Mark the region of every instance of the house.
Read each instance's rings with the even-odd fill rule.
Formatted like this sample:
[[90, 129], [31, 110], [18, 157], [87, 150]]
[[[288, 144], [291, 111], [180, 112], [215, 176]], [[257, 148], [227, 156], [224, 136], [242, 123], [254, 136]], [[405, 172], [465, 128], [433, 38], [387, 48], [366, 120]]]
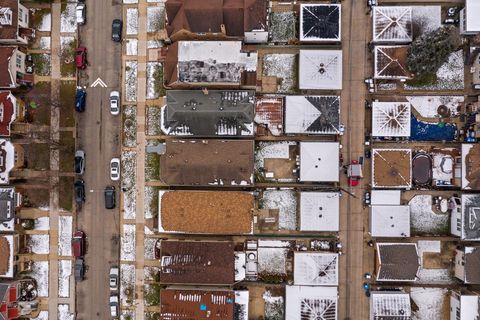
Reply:
[[18, 235], [8, 234], [0, 234], [0, 252], [3, 254], [0, 254], [0, 279], [13, 279], [15, 275], [17, 268], [18, 259], [15, 257], [18, 253], [19, 245], [19, 240]]
[[480, 297], [478, 293], [468, 291], [460, 292], [452, 289], [450, 296], [450, 320], [474, 320], [479, 319], [480, 315]]
[[254, 140], [174, 140], [168, 139], [165, 143], [166, 152], [160, 156], [160, 170], [161, 180], [168, 185], [187, 186], [220, 186], [251, 185], [253, 181]]
[[412, 7], [400, 6], [373, 6], [373, 42], [376, 43], [396, 43], [394, 44], [408, 43], [412, 41], [412, 33], [413, 29], [412, 20]]
[[398, 102], [384, 102], [372, 101], [372, 137], [410, 137], [411, 125], [411, 107], [410, 103]]
[[263, 0], [205, 0], [200, 2], [193, 0], [167, 0], [165, 4], [166, 16], [166, 31], [171, 41], [199, 39], [211, 40], [233, 38], [243, 38], [246, 43], [265, 43], [268, 41], [267, 20], [267, 7], [268, 3]]
[[253, 220], [254, 198], [252, 194], [248, 192], [230, 191], [185, 191], [178, 190], [174, 191], [159, 191], [159, 208], [158, 229], [162, 232], [207, 234], [248, 234], [252, 232]]
[[459, 16], [459, 20], [460, 33], [467, 36], [470, 35], [476, 35], [480, 30], [480, 22], [478, 19], [478, 12], [480, 12], [480, 3], [475, 0], [465, 0], [465, 7], [460, 11]]
[[321, 134], [334, 135], [340, 133], [340, 96], [285, 96], [285, 134]]
[[29, 38], [32, 34], [32, 29], [29, 28], [29, 12], [27, 8], [21, 4], [19, 0], [0, 0], [0, 44], [13, 45], [27, 45]]
[[300, 50], [299, 55], [299, 89], [339, 90], [342, 89], [342, 50]]
[[341, 42], [341, 4], [313, 4], [300, 4], [300, 24], [299, 33], [301, 42]]
[[10, 137], [10, 130], [11, 124], [15, 121], [17, 113], [17, 100], [13, 94], [9, 91], [0, 91], [0, 137]]
[[412, 74], [408, 70], [406, 65], [409, 46], [375, 46], [374, 51], [374, 79], [401, 80], [406, 80], [412, 78]]
[[2, 46], [0, 49], [0, 70], [3, 70], [0, 74], [0, 87], [5, 89], [18, 87], [22, 82], [23, 77], [25, 73], [25, 59], [26, 55], [15, 46]]
[[399, 291], [370, 291], [370, 320], [412, 320], [412, 311], [409, 294]]
[[480, 144], [462, 144], [461, 154], [462, 160], [462, 166], [461, 170], [462, 180], [462, 189], [467, 190], [480, 190]]
[[14, 187], [0, 187], [0, 232], [14, 232], [16, 208], [20, 207], [22, 202], [22, 198], [20, 193], [16, 192]]
[[340, 192], [300, 192], [300, 231], [319, 231], [334, 232], [339, 231], [340, 199]]
[[300, 176], [299, 180], [302, 182], [339, 182], [339, 151], [340, 147], [339, 143], [334, 142], [301, 141], [300, 144]]
[[[29, 315], [33, 311], [37, 309], [38, 303], [35, 299], [31, 300], [20, 296], [25, 293], [24, 286], [30, 285], [31, 280], [18, 280], [16, 281], [6, 281], [0, 283], [0, 320], [6, 320], [17, 319]], [[21, 293], [23, 289], [24, 293]]]
[[371, 190], [371, 204], [372, 206], [376, 205], [380, 206], [381, 205], [400, 205], [401, 199], [401, 191], [399, 190], [378, 190], [375, 189]]
[[412, 185], [412, 153], [410, 149], [372, 149], [372, 187], [377, 188], [409, 189]]
[[256, 125], [256, 135], [266, 135], [269, 133], [274, 136], [279, 136], [283, 134], [283, 113], [284, 99], [277, 97], [269, 97], [263, 96], [256, 99], [255, 112], [255, 116], [254, 121]]
[[372, 237], [410, 237], [410, 207], [407, 205], [371, 205], [369, 212], [369, 232]]
[[393, 281], [407, 282], [416, 281], [418, 272], [420, 267], [420, 260], [418, 254], [417, 245], [414, 243], [376, 243], [376, 281], [395, 282]]
[[207, 87], [230, 88], [248, 87], [254, 88], [256, 84], [257, 53], [252, 51], [245, 51], [242, 47], [242, 42], [238, 41], [180, 41], [174, 43], [168, 47], [165, 58], [164, 67], [164, 71], [165, 87], [173, 89], [202, 88]]
[[456, 249], [455, 262], [455, 277], [461, 280], [466, 284], [480, 284], [480, 274], [478, 271], [480, 268], [480, 247], [467, 246], [459, 248]]
[[339, 255], [336, 253], [320, 252], [294, 251], [294, 273], [293, 278], [295, 285], [304, 285], [313, 286], [317, 285], [326, 286], [338, 286], [338, 261]]
[[234, 244], [231, 242], [209, 241], [187, 241], [165, 240], [159, 240], [156, 247], [159, 249], [160, 269], [160, 281], [164, 284], [221, 285], [233, 285], [235, 281], [234, 254]]
[[167, 289], [160, 290], [160, 311], [159, 320], [166, 320], [198, 319], [225, 320], [234, 320], [234, 314], [235, 292], [231, 290], [209, 290], [187, 289], [180, 288], [176, 289]]
[[161, 119], [162, 129], [166, 135], [187, 135], [207, 137], [220, 136], [253, 136], [253, 126], [255, 95], [255, 91], [225, 91], [213, 90], [209, 91], [191, 90], [168, 90], [166, 98], [167, 104], [162, 108]]
[[10, 172], [14, 167], [16, 162], [15, 158], [16, 154], [14, 146], [10, 141], [4, 139], [0, 139], [0, 185], [5, 185], [9, 183], [9, 178]]
[[457, 236], [466, 241], [480, 241], [480, 194], [462, 194], [460, 198], [454, 196], [449, 203], [452, 208], [451, 215], [451, 233], [456, 236]]
[[308, 286], [286, 285], [285, 308], [285, 319], [292, 320], [314, 319], [331, 320], [338, 320], [338, 291], [337, 287], [319, 286]]

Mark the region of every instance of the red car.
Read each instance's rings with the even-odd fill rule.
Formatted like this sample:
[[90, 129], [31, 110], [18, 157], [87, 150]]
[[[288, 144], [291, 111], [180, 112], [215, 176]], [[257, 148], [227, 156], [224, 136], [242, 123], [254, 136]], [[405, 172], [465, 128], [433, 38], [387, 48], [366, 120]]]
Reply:
[[87, 49], [84, 47], [80, 47], [76, 49], [76, 52], [75, 61], [77, 69], [85, 69], [87, 65]]
[[72, 249], [74, 257], [81, 257], [85, 255], [85, 251], [86, 239], [85, 233], [82, 231], [77, 231], [73, 234], [72, 243]]

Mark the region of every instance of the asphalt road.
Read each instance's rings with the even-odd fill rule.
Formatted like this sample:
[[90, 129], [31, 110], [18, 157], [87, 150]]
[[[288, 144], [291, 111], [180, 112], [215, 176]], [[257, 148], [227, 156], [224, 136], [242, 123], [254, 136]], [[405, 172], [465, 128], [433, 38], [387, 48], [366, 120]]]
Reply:
[[[110, 319], [110, 311], [108, 303], [110, 293], [108, 279], [109, 268], [113, 265], [119, 265], [119, 235], [118, 183], [114, 183], [110, 180], [109, 165], [111, 158], [120, 156], [120, 140], [121, 116], [111, 116], [109, 109], [109, 95], [112, 90], [120, 90], [121, 58], [121, 44], [111, 41], [111, 23], [114, 18], [121, 18], [121, 0], [106, 1], [86, 0], [87, 12], [87, 23], [79, 29], [79, 45], [84, 46], [88, 49], [88, 66], [86, 70], [79, 73], [79, 85], [87, 87], [86, 111], [82, 114], [77, 114], [77, 147], [83, 149], [86, 154], [86, 168], [84, 177], [86, 188], [86, 202], [77, 215], [77, 227], [85, 231], [88, 241], [86, 257], [87, 272], [85, 281], [76, 283], [76, 300], [77, 320]], [[106, 210], [104, 206], [103, 190], [108, 185], [115, 185], [117, 189], [117, 208], [113, 210]], [[107, 89], [99, 86], [93, 88], [89, 87], [99, 77], [106, 83]]]

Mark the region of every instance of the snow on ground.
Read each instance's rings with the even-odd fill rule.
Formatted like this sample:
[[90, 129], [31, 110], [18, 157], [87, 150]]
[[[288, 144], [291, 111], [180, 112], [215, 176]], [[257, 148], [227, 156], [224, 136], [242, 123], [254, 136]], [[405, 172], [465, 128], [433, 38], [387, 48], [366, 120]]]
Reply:
[[74, 314], [70, 313], [69, 306], [68, 304], [59, 304], [58, 307], [58, 320], [71, 320], [75, 319]]
[[164, 27], [165, 17], [165, 11], [164, 7], [156, 6], [154, 7], [147, 7], [147, 32], [157, 32], [161, 31]]
[[50, 230], [49, 217], [40, 217], [35, 219], [35, 223], [33, 231], [34, 230]]
[[[158, 192], [157, 188], [149, 186], [145, 186], [144, 205], [144, 215], [145, 219], [150, 219], [155, 217], [158, 213], [158, 204], [157, 206], [158, 200]], [[155, 212], [152, 211], [152, 201], [155, 201], [156, 203], [154, 208], [156, 208]]]
[[58, 293], [59, 297], [63, 298], [67, 298], [69, 297], [70, 285], [70, 277], [72, 274], [72, 261], [70, 260], [61, 260], [58, 262], [59, 274]]
[[423, 268], [424, 252], [435, 253], [441, 254], [441, 241], [428, 241], [422, 240], [417, 243], [418, 248], [418, 252], [420, 259], [420, 267], [419, 271], [417, 275], [419, 279], [418, 279], [417, 283], [449, 283], [452, 281], [449, 269], [427, 269]]
[[67, 3], [64, 10], [62, 11], [61, 16], [61, 24], [60, 31], [63, 32], [76, 32], [77, 28], [76, 17], [76, 3]]
[[136, 226], [132, 224], [124, 224], [123, 227], [123, 232], [121, 238], [121, 257], [120, 257], [122, 261], [134, 261], [135, 259], [135, 230]]
[[135, 102], [137, 98], [137, 73], [138, 65], [137, 61], [126, 61], [125, 72], [125, 95], [126, 101], [131, 102]]
[[397, 84], [395, 83], [378, 83], [377, 85], [377, 89], [380, 90], [387, 91], [392, 90], [396, 90], [397, 88]]
[[155, 233], [149, 228], [149, 227], [145, 225], [144, 229], [145, 235], [150, 235]]
[[155, 245], [157, 241], [157, 239], [155, 238], [145, 238], [144, 241], [144, 255], [146, 260], [154, 260], [155, 258]]
[[267, 289], [263, 295], [263, 297], [265, 304], [265, 317], [266, 319], [275, 320], [283, 320], [284, 318], [284, 300], [282, 296], [272, 296], [271, 292]]
[[123, 199], [123, 211], [124, 219], [135, 219], [136, 215], [136, 190], [135, 186], [136, 174], [136, 152], [130, 151], [123, 151], [121, 156], [122, 174], [122, 179]]
[[297, 219], [296, 216], [297, 203], [296, 192], [292, 189], [283, 189], [279, 190], [265, 190], [263, 194], [263, 207], [267, 209], [279, 209], [279, 228], [286, 230], [296, 230]]
[[160, 272], [160, 268], [156, 267], [146, 266], [148, 267], [144, 267], [144, 272], [145, 280], [154, 280], [156, 279], [156, 275]]
[[30, 247], [32, 252], [36, 254], [48, 254], [49, 252], [49, 235], [39, 235], [35, 234], [33, 235], [29, 235], [29, 240], [28, 238], [27, 246]]
[[167, 0], [147, 0], [147, 3], [159, 3], [164, 2]]
[[163, 109], [158, 107], [152, 106], [148, 106], [146, 112], [147, 110], [147, 135], [162, 135], [161, 121]]
[[146, 99], [156, 99], [160, 97], [160, 93], [158, 89], [162, 88], [163, 84], [159, 83], [156, 82], [160, 81], [161, 83], [161, 79], [158, 79], [158, 74], [162, 72], [163, 70], [162, 63], [158, 62], [148, 62], [147, 65], [147, 78]]
[[38, 31], [49, 32], [51, 31], [51, 13], [47, 13], [42, 16], [42, 20], [36, 30]]
[[259, 171], [259, 168], [264, 167], [264, 160], [269, 158], [274, 159], [289, 159], [289, 145], [296, 145], [296, 142], [292, 141], [282, 141], [280, 142], [259, 142], [258, 149], [255, 154], [255, 170]]
[[129, 55], [136, 56], [138, 52], [138, 40], [136, 39], [127, 39], [126, 42], [126, 55]]
[[138, 32], [138, 9], [134, 8], [127, 8], [126, 19], [126, 34], [129, 35], [136, 35]]
[[446, 106], [450, 111], [452, 116], [458, 114], [457, 108], [464, 100], [464, 96], [406, 96], [407, 101], [411, 103], [413, 108], [423, 117], [428, 118], [435, 118], [439, 116], [437, 111], [439, 106], [442, 105]]
[[42, 49], [50, 49], [51, 47], [51, 37], [47, 36], [48, 37], [40, 37], [39, 44], [39, 48]]
[[36, 280], [38, 296], [41, 297], [48, 297], [49, 283], [49, 265], [48, 261], [34, 261], [32, 264], [32, 270], [29, 275], [31, 277]]
[[287, 248], [270, 248], [260, 247], [257, 252], [258, 254], [258, 271], [259, 273], [263, 272], [279, 274], [286, 274], [286, 257], [288, 250]]
[[124, 146], [132, 148], [136, 146], [136, 139], [137, 121], [136, 123], [137, 110], [135, 106], [125, 106], [123, 109], [123, 142]]
[[270, 22], [270, 31], [272, 38], [271, 42], [288, 42], [288, 40], [295, 38], [296, 14], [292, 10], [288, 12], [272, 12], [270, 16], [271, 17]]
[[42, 211], [49, 211], [50, 210], [48, 206], [39, 206], [41, 207], [36, 208]]
[[123, 0], [123, 3], [126, 4], [134, 4], [138, 3], [138, 0]]
[[263, 75], [268, 76], [275, 76], [281, 79], [281, 83], [278, 88], [278, 92], [291, 92], [295, 88], [296, 84], [296, 75], [297, 65], [296, 67], [297, 60], [295, 54], [266, 54], [263, 58]]
[[72, 216], [59, 216], [58, 251], [59, 256], [72, 256], [71, 239], [72, 239], [73, 229], [72, 225], [73, 221]]
[[37, 317], [33, 318], [30, 319], [32, 320], [48, 320], [48, 315], [49, 317], [48, 311], [40, 311]]
[[61, 54], [64, 54], [65, 50], [67, 50], [72, 53], [75, 47], [75, 38], [72, 36], [61, 36], [60, 39], [60, 46]]
[[[135, 284], [135, 266], [133, 265], [121, 264], [120, 267], [120, 303], [122, 306], [131, 305], [133, 301], [131, 301], [131, 297], [133, 296], [133, 292]], [[127, 290], [131, 292], [130, 297], [127, 293]]]
[[413, 232], [417, 232], [434, 234], [438, 234], [439, 231], [443, 229], [448, 228], [448, 214], [439, 214], [435, 213], [432, 209], [432, 195], [415, 195], [409, 202], [410, 211], [411, 227]]
[[135, 320], [135, 313], [132, 311], [124, 310], [123, 309], [120, 318], [120, 320]]
[[433, 31], [437, 29], [441, 26], [441, 6], [412, 6], [412, 22], [414, 26], [414, 30], [418, 34], [414, 34], [414, 36], [418, 36], [423, 33]]
[[441, 288], [416, 288], [412, 287], [410, 294], [411, 298], [419, 308], [418, 310], [413, 312], [413, 320], [435, 320], [442, 319], [442, 310], [443, 306], [446, 302], [448, 290]]
[[147, 48], [150, 49], [160, 48], [164, 46], [161, 41], [157, 40], [148, 40], [147, 43]]

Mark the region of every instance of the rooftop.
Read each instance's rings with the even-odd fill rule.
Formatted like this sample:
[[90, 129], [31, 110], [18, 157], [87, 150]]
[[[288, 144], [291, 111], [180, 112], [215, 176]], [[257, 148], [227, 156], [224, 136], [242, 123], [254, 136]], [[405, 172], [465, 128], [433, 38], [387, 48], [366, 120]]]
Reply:
[[480, 266], [480, 247], [465, 247], [465, 283], [474, 284], [480, 284], [480, 272], [479, 274]]
[[370, 208], [370, 234], [374, 237], [410, 237], [410, 207], [407, 205], [372, 205]]
[[480, 12], [480, 2], [479, 2], [475, 0], [466, 0], [465, 3], [466, 13], [466, 29], [469, 31], [475, 31], [480, 32], [480, 21], [478, 18], [478, 12]]
[[181, 191], [160, 191], [159, 198], [159, 205], [160, 209], [159, 220], [159, 230], [166, 232], [198, 233], [219, 234], [247, 234], [252, 232], [252, 211], [254, 207], [254, 198], [252, 194], [248, 192], [226, 191]]
[[16, 118], [16, 99], [10, 91], [0, 91], [0, 136], [10, 136], [10, 128], [12, 124]]
[[462, 149], [461, 153], [462, 157], [462, 189], [471, 190], [480, 190], [480, 144], [462, 144]]
[[339, 231], [340, 196], [339, 192], [300, 192], [300, 231]]
[[283, 122], [283, 99], [279, 98], [261, 97], [256, 100], [255, 112], [255, 116], [254, 120], [257, 125], [261, 125], [266, 127], [270, 132], [273, 136], [279, 136], [282, 134]]
[[461, 194], [462, 204], [462, 229], [461, 236], [462, 240], [480, 241], [480, 194]]
[[380, 102], [374, 101], [372, 104], [372, 136], [379, 137], [410, 137], [411, 123], [411, 106], [409, 103], [397, 102]]
[[377, 243], [377, 256], [378, 262], [377, 281], [416, 281], [418, 272], [420, 265], [417, 249], [417, 245], [414, 243]]
[[310, 42], [325, 41], [341, 41], [341, 4], [300, 4], [300, 41]]
[[0, 74], [0, 87], [7, 88], [15, 88], [16, 86], [15, 80], [13, 76], [10, 71], [10, 61], [13, 55], [18, 48], [14, 46], [0, 46], [0, 70], [4, 70]]
[[342, 90], [342, 50], [300, 50], [299, 57], [299, 89], [313, 89], [336, 90]]
[[160, 158], [160, 164], [161, 180], [168, 185], [195, 186], [221, 186], [244, 185], [251, 185], [252, 183], [254, 156], [254, 140], [174, 140], [170, 139], [166, 141], [166, 152]]
[[17, 200], [17, 195], [14, 187], [4, 187], [0, 189], [0, 231], [7, 232], [13, 232], [14, 228], [15, 210], [18, 205]]
[[313, 252], [294, 252], [294, 285], [317, 285], [334, 286], [338, 285], [338, 253]]
[[311, 182], [339, 182], [339, 143], [335, 142], [315, 142], [307, 141], [309, 142], [302, 141], [300, 144], [300, 181]]
[[373, 6], [373, 42], [392, 42], [399, 43], [412, 41], [412, 7], [392, 6]]
[[285, 319], [292, 320], [316, 319], [319, 320], [337, 320], [337, 315], [338, 291], [337, 287], [317, 286], [292, 286], [286, 285], [286, 306], [285, 311], [286, 315]]
[[409, 79], [412, 77], [406, 66], [407, 55], [409, 46], [375, 46], [374, 55], [375, 59], [374, 78], [379, 79]]
[[0, 252], [3, 254], [0, 254], [0, 278], [13, 278], [14, 274], [14, 254], [15, 256], [14, 247], [14, 235], [0, 235]]
[[15, 155], [14, 148], [13, 144], [9, 141], [4, 139], [0, 139], [0, 184], [9, 184], [9, 175], [14, 166], [14, 161]]
[[401, 195], [401, 191], [399, 190], [371, 190], [371, 205], [400, 205]]
[[460, 297], [460, 320], [477, 320], [480, 315], [480, 299], [479, 295], [472, 295], [474, 294], [468, 295], [462, 294]]
[[0, 8], [7, 8], [11, 10], [11, 23], [7, 24], [2, 24], [0, 28], [0, 40], [17, 40], [18, 30], [19, 32], [18, 18], [19, 0], [0, 0]]
[[167, 90], [167, 103], [162, 112], [162, 130], [169, 135], [189, 135], [206, 137], [228, 135], [230, 136], [253, 135], [253, 126], [255, 91], [227, 91], [213, 90], [204, 92], [200, 90]]
[[372, 291], [370, 298], [370, 320], [411, 320], [412, 314], [411, 306], [410, 301], [410, 295], [406, 293], [401, 292], [383, 291]]
[[193, 241], [176, 241], [160, 240], [160, 260], [161, 264], [160, 275], [160, 282], [170, 284], [189, 284], [230, 285], [234, 283], [234, 247], [232, 242], [215, 242]]
[[340, 96], [286, 96], [285, 101], [285, 133], [289, 134], [338, 134], [340, 131]]
[[410, 188], [412, 179], [412, 154], [410, 149], [373, 149], [372, 156], [372, 186], [375, 188]]

